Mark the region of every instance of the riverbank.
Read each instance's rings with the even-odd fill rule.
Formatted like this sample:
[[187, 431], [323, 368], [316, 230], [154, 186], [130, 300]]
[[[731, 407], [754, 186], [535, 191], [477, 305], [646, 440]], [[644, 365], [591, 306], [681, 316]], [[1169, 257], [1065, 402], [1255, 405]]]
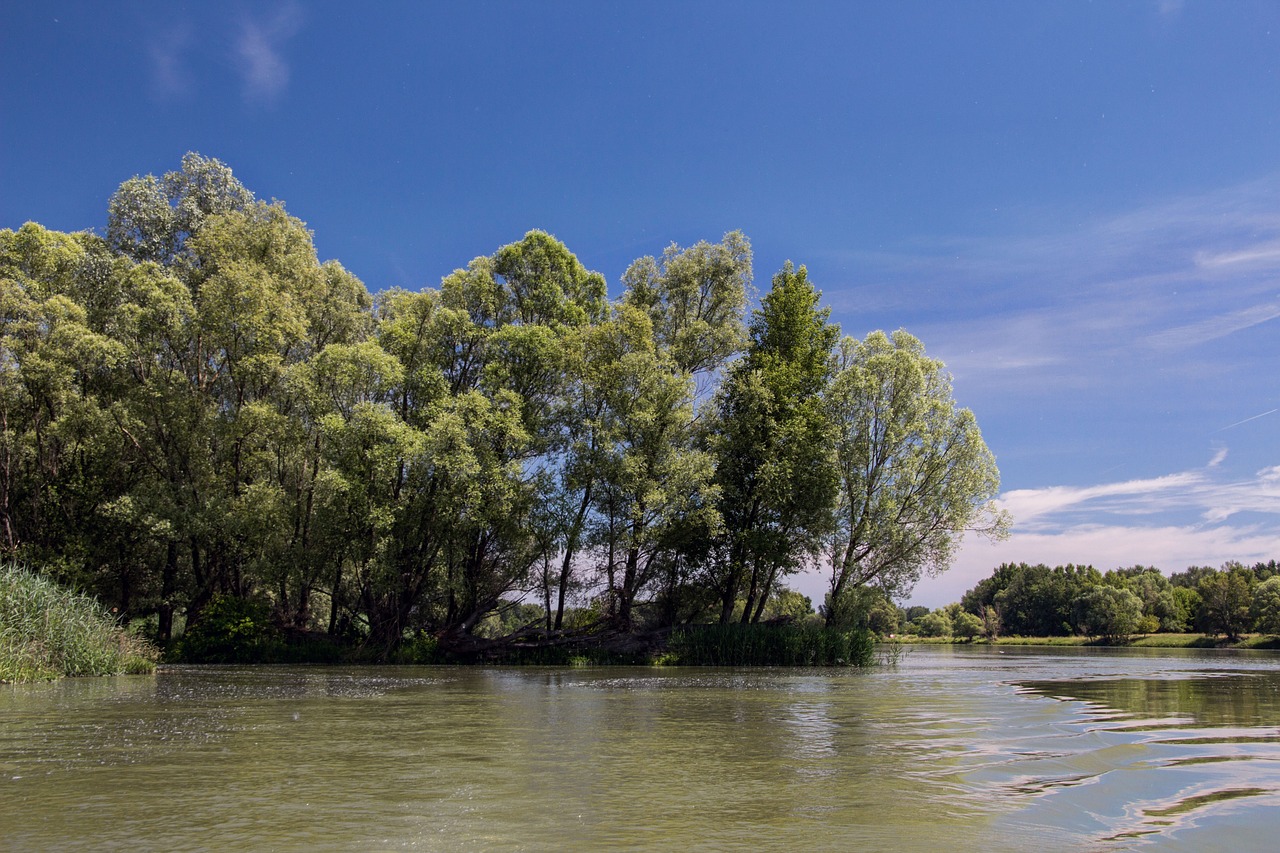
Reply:
[[14, 564], [2, 564], [0, 568], [0, 683], [53, 680], [61, 677], [145, 673], [154, 671], [160, 653], [149, 643], [124, 631], [96, 600], [63, 588]]
[[1161, 648], [1206, 648], [1280, 650], [1280, 637], [1274, 635], [1256, 634], [1244, 635], [1233, 642], [1224, 637], [1197, 633], [1181, 634], [1155, 634], [1134, 636], [1123, 640], [1094, 638], [1079, 636], [1031, 637], [1010, 636], [989, 640], [984, 638], [962, 639], [947, 637], [923, 637], [904, 635], [894, 637], [891, 641], [903, 644], [1042, 646], [1065, 646]]

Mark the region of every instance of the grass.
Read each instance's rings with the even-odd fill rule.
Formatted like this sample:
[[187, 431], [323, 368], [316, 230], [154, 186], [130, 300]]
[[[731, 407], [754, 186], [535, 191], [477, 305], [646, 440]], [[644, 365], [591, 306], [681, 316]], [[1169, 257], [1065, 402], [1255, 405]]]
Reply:
[[26, 682], [55, 679], [61, 677], [154, 672], [158, 651], [143, 639], [127, 634], [94, 598], [72, 592], [13, 563], [0, 564], [0, 682]]

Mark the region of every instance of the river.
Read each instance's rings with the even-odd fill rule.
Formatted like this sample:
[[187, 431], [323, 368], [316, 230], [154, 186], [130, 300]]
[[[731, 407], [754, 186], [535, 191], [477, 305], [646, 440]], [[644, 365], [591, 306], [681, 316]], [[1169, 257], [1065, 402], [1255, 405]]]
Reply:
[[872, 850], [1274, 850], [1280, 842], [1280, 656], [1241, 652], [920, 646], [869, 670], [618, 668], [439, 668], [167, 667], [155, 675], [0, 687], [0, 850]]

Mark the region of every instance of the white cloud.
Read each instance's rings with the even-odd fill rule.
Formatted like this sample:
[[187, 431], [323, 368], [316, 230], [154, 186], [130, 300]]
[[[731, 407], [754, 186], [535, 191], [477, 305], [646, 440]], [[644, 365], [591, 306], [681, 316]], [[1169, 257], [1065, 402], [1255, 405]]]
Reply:
[[1246, 249], [1213, 254], [1207, 253], [1199, 253], [1195, 259], [1196, 265], [1203, 268], [1213, 268], [1237, 265], [1248, 265], [1262, 263], [1272, 263], [1280, 261], [1280, 243], [1274, 242], [1269, 242]]
[[280, 52], [281, 44], [295, 34], [301, 23], [298, 6], [291, 4], [281, 8], [274, 17], [266, 21], [247, 18], [242, 21], [235, 49], [236, 66], [242, 77], [244, 97], [249, 101], [270, 103], [276, 101], [288, 87], [291, 69]]
[[[998, 503], [1013, 515], [1014, 527], [1010, 538], [1000, 543], [971, 537], [963, 543], [951, 568], [938, 578], [926, 578], [918, 584], [911, 601], [933, 607], [954, 601], [1003, 563], [1090, 564], [1102, 571], [1135, 564], [1154, 565], [1168, 573], [1196, 565], [1218, 565], [1231, 559], [1248, 563], [1280, 558], [1280, 523], [1265, 516], [1280, 516], [1280, 465], [1265, 467], [1247, 480], [1215, 479], [1227, 451], [1219, 450], [1206, 468], [1159, 477], [1079, 487], [1063, 486], [1014, 490], [1002, 495]], [[789, 583], [820, 604], [827, 585], [822, 573], [812, 571], [792, 579]], [[1193, 516], [1178, 523], [1160, 515], [1178, 512]], [[1232, 517], [1248, 513], [1254, 521], [1228, 525]], [[1151, 519], [1145, 523], [1134, 523], [1136, 517]]]
[[1084, 524], [1053, 531], [1016, 534], [998, 544], [976, 539], [964, 543], [951, 569], [940, 577], [921, 581], [911, 601], [933, 607], [959, 600], [963, 593], [991, 574], [1001, 563], [1022, 562], [1047, 565], [1088, 564], [1102, 571], [1133, 565], [1154, 565], [1167, 574], [1195, 565], [1219, 566], [1230, 559], [1247, 563], [1280, 559], [1280, 533], [1273, 527], [1251, 526], [1221, 526], [1211, 527], [1168, 525], [1146, 527]]
[[1153, 515], [1191, 512], [1206, 522], [1219, 523], [1241, 512], [1280, 516], [1280, 466], [1264, 468], [1247, 480], [1226, 480], [1217, 472], [1227, 453], [1224, 448], [1216, 454], [1205, 468], [1152, 478], [1084, 486], [1059, 486], [1012, 490], [1001, 495], [997, 503], [1012, 515], [1017, 530], [1028, 533], [1056, 530], [1087, 512], [1091, 517]]
[[[1017, 524], [1029, 527], [1045, 516], [1076, 509], [1087, 502], [1091, 511], [1102, 509], [1118, 511], [1128, 508], [1131, 512], [1150, 511], [1150, 500], [1166, 499], [1169, 494], [1180, 494], [1203, 483], [1203, 476], [1194, 472], [1184, 472], [1156, 478], [1136, 480], [1081, 487], [1063, 486], [1013, 490], [1003, 494], [998, 502], [1002, 508], [1010, 513]], [[1138, 509], [1145, 504], [1146, 510]]]

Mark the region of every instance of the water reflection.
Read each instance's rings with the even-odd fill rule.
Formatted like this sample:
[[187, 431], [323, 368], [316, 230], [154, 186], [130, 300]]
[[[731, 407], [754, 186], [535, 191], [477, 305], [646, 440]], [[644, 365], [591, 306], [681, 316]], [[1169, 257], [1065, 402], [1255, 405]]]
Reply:
[[[1080, 710], [1077, 739], [1097, 739], [1083, 749], [1055, 758], [1021, 790], [1039, 794], [1067, 788], [1028, 807], [1010, 821], [1063, 821], [1069, 813], [1084, 815], [1101, 843], [1123, 849], [1146, 846], [1164, 849], [1225, 849], [1223, 831], [1230, 825], [1231, 849], [1274, 849], [1263, 817], [1280, 804], [1280, 729], [1280, 673], [1255, 661], [1217, 658], [1210, 667], [1194, 668], [1182, 666], [1130, 675], [1105, 672], [1066, 678], [1022, 681], [1018, 686], [1027, 694], [1052, 698]], [[1089, 765], [1081, 774], [1062, 771]]]
[[1277, 736], [1279, 683], [1272, 657], [1163, 655], [929, 648], [913, 650], [894, 667], [854, 673], [824, 670], [173, 668], [154, 677], [75, 681], [0, 690], [0, 825], [6, 850], [149, 848], [323, 850], [650, 849], [1019, 850], [1033, 837], [1039, 849], [1214, 849], [1228, 820], [1234, 849], [1266, 849], [1280, 778]]

